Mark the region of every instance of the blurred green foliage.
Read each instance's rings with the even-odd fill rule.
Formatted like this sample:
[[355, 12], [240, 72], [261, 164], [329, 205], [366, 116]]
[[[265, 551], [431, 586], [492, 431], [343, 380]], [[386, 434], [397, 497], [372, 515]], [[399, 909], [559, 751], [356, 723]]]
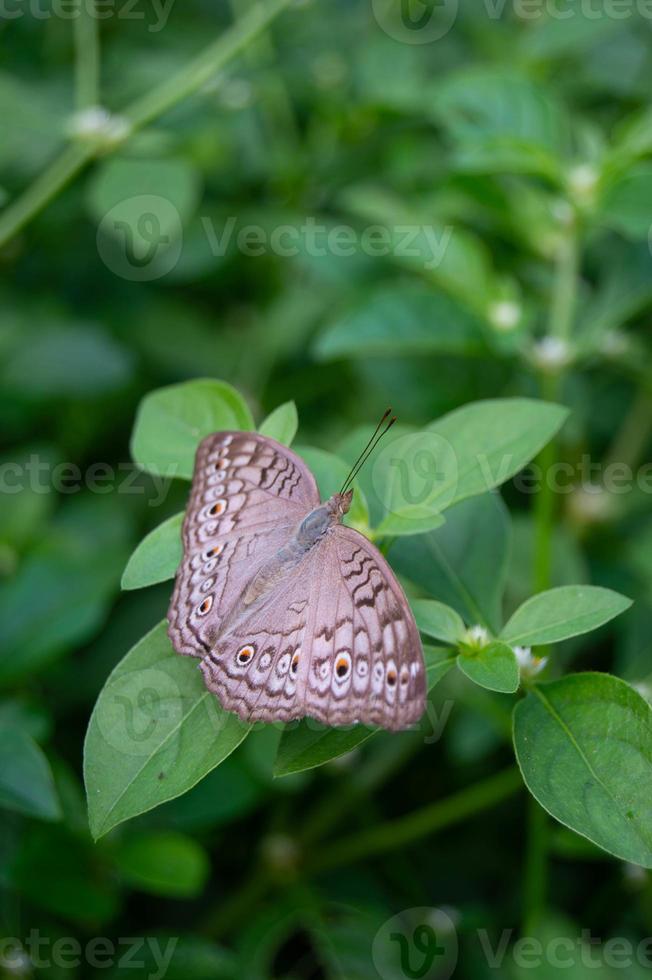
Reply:
[[[352, 0], [295, 3], [199, 84], [161, 100], [162, 88], [257, 4], [245, 1], [112, 5], [89, 31], [56, 4], [13, 1], [0, 14], [0, 203], [9, 207], [0, 220], [0, 408], [2, 415], [0, 531], [0, 919], [5, 940], [0, 951], [0, 976], [83, 977], [157, 976], [165, 951], [167, 980], [230, 977], [364, 980], [380, 976], [371, 950], [380, 927], [401, 910], [426, 906], [448, 910], [460, 945], [458, 977], [643, 977], [650, 964], [587, 966], [587, 935], [637, 944], [652, 933], [650, 873], [607, 856], [571, 831], [543, 820], [513, 779], [510, 720], [504, 697], [448, 672], [433, 693], [442, 737], [379, 734], [326, 766], [272, 778], [281, 732], [257, 729], [192, 790], [91, 842], [81, 780], [83, 740], [91, 710], [110, 672], [166, 612], [169, 585], [119, 593], [126, 562], [143, 536], [185, 507], [186, 485], [132, 468], [129, 441], [138, 405], [153, 389], [197, 377], [223, 379], [242, 392], [257, 422], [282, 403], [297, 403], [301, 443], [351, 460], [388, 402], [406, 426], [424, 427], [450, 410], [485, 398], [542, 397], [569, 407], [569, 421], [538, 462], [557, 469], [558, 494], [535, 493], [522, 473], [494, 494], [460, 501], [429, 536], [396, 539], [389, 557], [414, 594], [427, 593], [496, 631], [528, 596], [549, 587], [588, 582], [635, 598], [634, 608], [607, 627], [556, 646], [550, 676], [572, 669], [611, 670], [650, 697], [652, 604], [650, 439], [652, 431], [649, 325], [652, 300], [652, 21], [644, 3], [501, 4], [469, 0], [433, 6], [436, 38], [421, 44], [416, 30], [396, 40], [397, 10], [410, 8], [415, 24], [428, 5]], [[574, 943], [571, 966], [523, 967], [515, 953], [518, 936]], [[465, 818], [454, 823], [437, 809], [418, 835], [403, 839], [402, 818], [452, 800]], [[23, 224], [12, 209], [35, 182], [53, 189]], [[492, 967], [478, 936], [485, 929], [495, 950], [503, 929], [512, 929], [502, 965]], [[38, 930], [47, 966], [31, 967], [23, 953], [32, 930]], [[77, 158], [68, 182], [56, 181], [60, 153]], [[120, 130], [120, 114], [138, 105], [144, 124]], [[359, 480], [377, 524], [370, 466]], [[385, 850], [367, 852], [354, 838], [379, 833]], [[521, 717], [539, 731], [535, 707], [525, 699]], [[292, 438], [293, 421], [277, 417], [274, 431]], [[78, 115], [97, 101], [116, 115]], [[142, 97], [157, 98], [160, 111], [143, 115]], [[147, 937], [126, 961], [129, 937]], [[649, 779], [649, 758], [630, 778]]]

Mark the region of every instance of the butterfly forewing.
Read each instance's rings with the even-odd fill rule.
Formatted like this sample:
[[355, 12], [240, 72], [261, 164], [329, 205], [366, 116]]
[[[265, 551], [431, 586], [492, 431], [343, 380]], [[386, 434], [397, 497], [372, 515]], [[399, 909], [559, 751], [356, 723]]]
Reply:
[[290, 450], [271, 439], [253, 433], [219, 432], [204, 439], [197, 450], [191, 494], [182, 531], [184, 554], [177, 576], [168, 616], [170, 637], [176, 651], [203, 658], [213, 644], [224, 620], [259, 567], [287, 542], [301, 518], [320, 502], [314, 478], [302, 460]]

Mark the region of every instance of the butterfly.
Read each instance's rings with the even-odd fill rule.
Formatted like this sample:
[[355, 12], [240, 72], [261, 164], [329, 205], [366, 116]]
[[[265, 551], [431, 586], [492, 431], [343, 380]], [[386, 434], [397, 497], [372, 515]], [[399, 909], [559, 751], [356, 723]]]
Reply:
[[[198, 447], [190, 497], [182, 529], [183, 553], [168, 614], [168, 634], [177, 653], [198, 657], [207, 689], [216, 694], [223, 708], [247, 721], [286, 722], [308, 716], [331, 727], [361, 723], [398, 731], [419, 720], [425, 708], [426, 678], [419, 633], [404, 592], [383, 556], [365, 536], [341, 522], [351, 505], [355, 466], [341, 490], [322, 504], [314, 476], [297, 454], [269, 437], [251, 432], [225, 431], [206, 436]], [[356, 466], [369, 454], [373, 436]]]

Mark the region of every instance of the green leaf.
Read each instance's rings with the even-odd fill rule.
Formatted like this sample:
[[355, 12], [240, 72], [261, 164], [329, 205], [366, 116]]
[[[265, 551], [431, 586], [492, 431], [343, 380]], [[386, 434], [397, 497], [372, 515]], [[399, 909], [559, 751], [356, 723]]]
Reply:
[[123, 840], [114, 855], [114, 860], [123, 878], [136, 889], [158, 895], [181, 898], [196, 897], [202, 890], [210, 872], [210, 863], [205, 850], [189, 836], [174, 831], [140, 832]]
[[472, 171], [491, 172], [536, 173], [552, 179], [560, 179], [562, 158], [567, 156], [571, 142], [571, 127], [565, 112], [539, 80], [534, 81], [517, 72], [496, 68], [475, 67], [463, 69], [439, 82], [434, 92], [428, 92], [428, 108], [448, 131], [456, 144], [456, 166]]
[[478, 401], [451, 412], [430, 425], [428, 429], [452, 449], [454, 460], [451, 467], [447, 466], [449, 455], [443, 454], [444, 472], [438, 481], [432, 499], [444, 503], [447, 508], [456, 502], [492, 489], [505, 482], [521, 470], [547, 443], [561, 427], [568, 415], [568, 409], [562, 406], [537, 400], [514, 398]]
[[559, 821], [623, 860], [652, 869], [652, 710], [647, 702], [623, 681], [607, 674], [581, 673], [535, 686], [525, 700], [516, 705], [514, 716], [514, 741], [518, 762], [528, 789], [543, 807]]
[[[274, 775], [278, 777], [288, 775], [317, 767], [351, 751], [383, 729], [358, 725], [344, 728], [329, 728], [311, 719], [305, 719], [295, 725], [286, 727], [280, 741], [274, 767]], [[447, 650], [431, 647], [424, 647], [424, 657], [426, 664], [428, 689], [430, 692], [455, 664], [455, 657]]]
[[374, 538], [386, 537], [412, 536], [423, 534], [441, 526], [445, 520], [442, 514], [430, 511], [428, 507], [421, 508], [417, 506], [403, 511], [398, 510], [385, 516], [374, 530]]
[[133, 590], [168, 580], [174, 577], [182, 557], [181, 528], [184, 516], [182, 512], [169, 518], [149, 533], [139, 544], [130, 557], [122, 577], [121, 586], [123, 590]]
[[604, 221], [627, 237], [637, 240], [647, 240], [650, 230], [650, 215], [652, 211], [652, 167], [641, 164], [607, 189], [601, 203], [600, 216]]
[[477, 651], [461, 653], [457, 659], [457, 666], [469, 679], [480, 686], [489, 690], [504, 693], [513, 693], [518, 689], [520, 680], [519, 666], [514, 652], [510, 646], [499, 641], [494, 641]]
[[298, 427], [298, 418], [296, 406], [294, 401], [288, 401], [275, 409], [261, 424], [258, 431], [263, 435], [272, 438], [286, 446], [290, 446], [296, 434]]
[[445, 524], [431, 533], [415, 537], [399, 538], [392, 546], [390, 554], [393, 568], [405, 578], [453, 608], [469, 623], [485, 625], [494, 633], [500, 628], [502, 600], [505, 586], [510, 540], [510, 520], [508, 511], [499, 495], [492, 493], [465, 500], [447, 511]]
[[463, 637], [465, 632], [465, 624], [457, 612], [445, 604], [435, 600], [426, 599], [420, 600], [413, 600], [411, 605], [417, 624], [421, 632], [438, 639], [456, 646]]
[[316, 352], [320, 358], [384, 356], [436, 353], [469, 354], [486, 350], [481, 323], [474, 316], [445, 295], [417, 284], [407, 283], [377, 289], [356, 308], [327, 326], [316, 345]]
[[48, 820], [60, 819], [61, 814], [60, 807], [48, 761], [36, 742], [25, 732], [15, 728], [1, 727], [0, 732], [0, 807], [18, 812], [30, 816]]
[[201, 439], [219, 430], [252, 430], [254, 426], [253, 418], [245, 402], [236, 390], [224, 382], [208, 379], [200, 379], [162, 388], [147, 395], [140, 404], [132, 437], [131, 450], [134, 460], [143, 470], [159, 475], [192, 479], [195, 454]]
[[596, 629], [628, 608], [633, 601], [609, 589], [587, 585], [563, 586], [540, 593], [527, 600], [512, 616], [501, 632], [500, 638], [512, 645], [536, 646], [557, 642]]
[[[483, 493], [503, 483], [524, 467], [558, 430], [568, 413], [564, 407], [540, 401], [516, 398], [512, 399], [481, 401], [467, 405], [443, 417], [419, 432], [410, 433], [388, 442], [379, 452], [373, 466], [374, 487], [388, 514], [397, 516], [405, 534], [413, 515], [417, 533], [423, 529], [428, 515], [437, 515], [462, 499]], [[384, 521], [379, 530], [385, 530]]]
[[63, 654], [66, 650], [87, 640], [103, 621], [113, 600], [128, 553], [129, 526], [115, 496], [80, 495], [61, 507], [40, 543], [29, 554], [11, 579], [0, 583], [0, 683], [14, 682], [23, 677], [33, 678], [43, 666]]
[[144, 159], [115, 156], [98, 164], [88, 187], [87, 196], [89, 208], [96, 219], [101, 222], [110, 212], [115, 221], [106, 223], [107, 229], [117, 236], [125, 234], [121, 222], [127, 222], [137, 240], [131, 244], [135, 254], [140, 254], [151, 245], [151, 230], [142, 223], [143, 203], [147, 202], [147, 214], [157, 222], [156, 233], [162, 243], [166, 237], [178, 234], [197, 204], [199, 194], [198, 171], [184, 159]]
[[33, 398], [70, 397], [97, 397], [103, 393], [124, 387], [132, 376], [134, 359], [131, 353], [121, 346], [110, 336], [92, 325], [54, 323], [29, 329], [21, 344], [5, 358], [0, 374], [3, 386]]
[[228, 756], [247, 735], [249, 728], [234, 715], [222, 710], [215, 695], [207, 691], [194, 659], [181, 656], [174, 651], [166, 634], [166, 623], [162, 622], [136, 644], [110, 675], [96, 703], [86, 736], [84, 766], [91, 832], [96, 839], [118, 824], [185, 792]]

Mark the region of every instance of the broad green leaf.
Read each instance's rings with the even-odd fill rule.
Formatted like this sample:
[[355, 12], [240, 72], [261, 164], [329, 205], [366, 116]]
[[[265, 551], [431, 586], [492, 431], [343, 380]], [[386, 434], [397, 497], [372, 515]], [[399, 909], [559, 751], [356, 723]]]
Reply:
[[442, 514], [430, 511], [426, 506], [421, 514], [418, 506], [404, 511], [398, 510], [385, 516], [380, 523], [374, 530], [374, 538], [420, 535], [441, 526], [445, 520]]
[[30, 816], [48, 820], [58, 819], [61, 815], [60, 807], [48, 761], [36, 742], [25, 732], [16, 728], [2, 726], [0, 730], [0, 807], [18, 812]]
[[[125, 236], [125, 224], [131, 231], [133, 240], [128, 244], [136, 255], [146, 254], [155, 233], [158, 241], [164, 243], [166, 238], [177, 235], [195, 208], [199, 194], [198, 171], [184, 159], [145, 159], [114, 156], [99, 164], [88, 186], [87, 197], [89, 207], [94, 217], [116, 237]], [[143, 212], [148, 216], [149, 223], [143, 222]], [[103, 221], [109, 214], [114, 221]], [[143, 200], [148, 206], [143, 211]]]
[[447, 507], [467, 497], [485, 492], [504, 483], [522, 469], [560, 429], [568, 414], [566, 407], [546, 402], [522, 398], [478, 401], [451, 412], [430, 425], [427, 429], [452, 450], [453, 458], [452, 466], [448, 467], [449, 453], [443, 452], [444, 473], [438, 477], [433, 499], [444, 503]]
[[[294, 448], [298, 455], [305, 461], [316, 479], [322, 501], [328, 498], [339, 491], [350, 471], [350, 466], [340, 458], [324, 450], [302, 446]], [[345, 523], [364, 528], [368, 527], [369, 517], [367, 503], [363, 492], [356, 479], [353, 484], [354, 492], [350, 510], [345, 518]]]
[[512, 616], [501, 632], [500, 638], [511, 645], [533, 646], [553, 643], [594, 630], [630, 607], [631, 600], [609, 589], [587, 585], [575, 586], [563, 586], [540, 593], [527, 600]]
[[130, 380], [133, 370], [133, 355], [112, 337], [90, 324], [55, 323], [29, 327], [19, 346], [5, 357], [0, 373], [3, 386], [33, 398], [70, 397], [96, 397], [102, 393], [124, 387]]
[[457, 612], [445, 604], [435, 600], [426, 599], [422, 600], [417, 599], [410, 604], [420, 631], [430, 636], [456, 646], [463, 637], [465, 632], [465, 624]]
[[[382, 729], [358, 725], [341, 728], [329, 728], [311, 719], [305, 719], [295, 725], [285, 728], [280, 741], [274, 768], [274, 776], [283, 776], [317, 767], [351, 751]], [[449, 651], [432, 647], [424, 647], [424, 658], [426, 663], [428, 690], [432, 690], [455, 664], [455, 656]]]
[[10, 683], [24, 677], [33, 678], [40, 668], [63, 654], [66, 650], [87, 640], [103, 621], [119, 586], [119, 579], [129, 552], [130, 525], [116, 495], [109, 496], [80, 494], [61, 507], [37, 546], [31, 551], [12, 578], [0, 584], [0, 683]]
[[179, 795], [189, 789], [229, 755], [245, 737], [250, 729], [235, 716], [222, 710], [215, 696], [206, 689], [195, 659], [177, 655], [166, 635], [166, 623], [162, 622], [136, 644], [110, 675], [95, 705], [86, 736], [84, 766], [91, 832], [96, 839], [118, 824]]
[[321, 359], [419, 354], [432, 352], [460, 354], [479, 353], [486, 349], [481, 322], [470, 313], [445, 295], [419, 285], [407, 283], [378, 289], [352, 311], [328, 325], [318, 340], [316, 351]]
[[183, 512], [169, 518], [149, 533], [139, 544], [129, 559], [121, 580], [121, 586], [123, 590], [137, 589], [167, 580], [174, 577], [182, 557], [181, 527], [184, 516]]
[[537, 173], [552, 179], [559, 178], [562, 160], [569, 152], [571, 141], [571, 126], [566, 114], [540, 80], [534, 81], [519, 73], [496, 68], [473, 67], [461, 70], [438, 83], [434, 92], [429, 92], [429, 109], [455, 141], [458, 165], [465, 169], [490, 172], [495, 171], [528, 172]]
[[125, 838], [118, 846], [113, 858], [122, 877], [135, 889], [167, 897], [187, 898], [194, 897], [201, 892], [210, 872], [210, 866], [208, 856], [203, 848], [189, 836], [173, 831], [145, 831]]
[[132, 437], [131, 450], [135, 462], [143, 469], [152, 473], [169, 477], [192, 478], [196, 450], [202, 438], [219, 430], [249, 430], [254, 428], [252, 416], [246, 404], [238, 392], [225, 382], [209, 379], [199, 379], [159, 389], [147, 395], [140, 404]]
[[420, 529], [427, 514], [436, 515], [465, 498], [483, 493], [503, 483], [524, 467], [559, 429], [568, 413], [562, 406], [534, 400], [516, 398], [510, 399], [481, 401], [464, 406], [434, 422], [424, 430], [407, 434], [388, 443], [377, 454], [373, 467], [373, 484], [389, 515], [396, 515], [405, 527], [412, 514]]
[[296, 406], [294, 401], [288, 401], [271, 412], [261, 424], [258, 431], [263, 435], [270, 437], [287, 446], [291, 445], [298, 428], [298, 418]]
[[518, 688], [520, 679], [519, 666], [514, 652], [510, 646], [500, 641], [494, 641], [477, 651], [461, 653], [457, 659], [457, 666], [468, 678], [477, 684], [492, 691], [504, 693], [514, 693]]
[[418, 537], [400, 538], [391, 546], [390, 557], [393, 568], [405, 578], [453, 608], [470, 624], [486, 625], [494, 633], [500, 628], [502, 599], [505, 586], [510, 538], [510, 520], [508, 511], [499, 495], [492, 493], [472, 498], [455, 505], [446, 512], [446, 524], [432, 532]]
[[559, 821], [623, 860], [652, 869], [652, 708], [641, 696], [622, 680], [606, 674], [582, 673], [534, 686], [527, 698], [516, 705], [514, 716], [514, 740], [517, 758], [526, 784], [539, 803]]
[[604, 222], [631, 239], [647, 240], [650, 232], [650, 215], [652, 211], [652, 166], [641, 164], [608, 188], [601, 203], [600, 216]]

